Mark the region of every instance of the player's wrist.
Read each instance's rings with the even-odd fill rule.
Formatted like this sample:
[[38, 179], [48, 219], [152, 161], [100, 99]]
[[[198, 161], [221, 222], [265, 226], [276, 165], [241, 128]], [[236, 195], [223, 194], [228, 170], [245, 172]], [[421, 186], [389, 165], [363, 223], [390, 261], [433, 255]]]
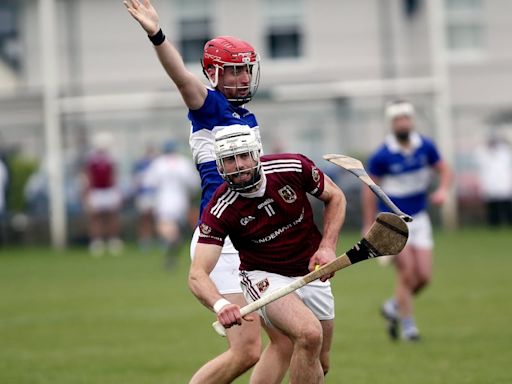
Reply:
[[157, 26], [158, 30], [156, 32], [152, 33], [148, 33], [148, 37], [151, 42], [152, 42], [154, 46], [158, 46], [162, 44], [165, 40], [165, 36], [162, 30], [159, 26]]
[[226, 305], [230, 305], [232, 303], [230, 302], [224, 298], [221, 298], [214, 303], [213, 308], [214, 312], [218, 314]]
[[327, 252], [327, 253], [336, 252], [336, 245], [326, 244], [320, 244], [318, 248], [318, 251]]

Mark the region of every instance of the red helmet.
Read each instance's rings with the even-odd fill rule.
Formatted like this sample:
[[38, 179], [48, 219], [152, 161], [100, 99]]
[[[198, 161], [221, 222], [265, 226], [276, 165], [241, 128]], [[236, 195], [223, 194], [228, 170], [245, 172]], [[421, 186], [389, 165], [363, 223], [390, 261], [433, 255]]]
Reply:
[[[219, 71], [223, 71], [225, 66], [239, 67], [242, 66], [248, 66], [251, 77], [251, 81], [249, 87], [238, 87], [241, 88], [249, 88], [248, 92], [245, 96], [241, 97], [228, 98], [228, 100], [240, 103], [248, 102], [254, 95], [259, 84], [259, 76], [260, 72], [259, 63], [259, 56], [250, 44], [237, 38], [229, 36], [220, 36], [209, 41], [205, 44], [204, 49], [202, 63], [203, 71], [214, 89], [218, 83], [218, 75]], [[215, 71], [213, 79], [206, 70], [213, 67]]]

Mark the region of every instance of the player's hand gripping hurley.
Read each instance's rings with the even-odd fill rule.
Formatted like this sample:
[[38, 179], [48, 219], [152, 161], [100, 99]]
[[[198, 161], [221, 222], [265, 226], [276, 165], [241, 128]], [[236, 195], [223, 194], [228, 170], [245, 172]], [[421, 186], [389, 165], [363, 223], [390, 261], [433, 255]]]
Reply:
[[[255, 301], [247, 305], [240, 309], [240, 313], [242, 317], [258, 310], [264, 306], [288, 294], [325, 275], [329, 275], [339, 270], [361, 261], [372, 258], [387, 255], [397, 255], [404, 247], [408, 238], [408, 229], [406, 224], [400, 216], [392, 213], [380, 213], [377, 218], [363, 238], [349, 250], [335, 260], [296, 280], [290, 284], [279, 289], [266, 296]], [[226, 336], [225, 328], [216, 320], [212, 325], [218, 334], [222, 336]]]
[[373, 193], [377, 195], [393, 212], [401, 217], [407, 222], [410, 222], [414, 219], [400, 210], [390, 199], [384, 192], [368, 175], [361, 161], [344, 155], [336, 154], [325, 154], [323, 158], [343, 168], [356, 176], [371, 189]]

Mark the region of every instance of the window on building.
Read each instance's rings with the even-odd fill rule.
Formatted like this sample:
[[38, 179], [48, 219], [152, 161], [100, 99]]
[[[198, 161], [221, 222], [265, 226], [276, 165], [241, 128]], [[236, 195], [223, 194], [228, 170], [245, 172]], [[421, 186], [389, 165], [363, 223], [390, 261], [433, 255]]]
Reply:
[[175, 10], [179, 19], [177, 20], [179, 40], [178, 45], [183, 58], [186, 63], [199, 63], [205, 43], [211, 38], [213, 6], [214, 2], [207, 0], [175, 0]]
[[20, 59], [21, 43], [19, 39], [19, 28], [18, 19], [19, 9], [14, 1], [0, 1], [0, 60], [8, 65], [15, 70], [19, 70], [21, 64]]
[[267, 51], [270, 57], [275, 59], [288, 58], [295, 58], [303, 55], [303, 33], [302, 29], [303, 21], [303, 4], [302, 0], [265, 0], [266, 39]]
[[446, 29], [447, 47], [449, 52], [457, 54], [477, 54], [482, 52], [484, 48], [484, 20], [482, 0], [445, 0], [446, 14]]
[[416, 16], [420, 10], [422, 3], [421, 5], [421, 0], [403, 0], [403, 9], [407, 17], [412, 18]]

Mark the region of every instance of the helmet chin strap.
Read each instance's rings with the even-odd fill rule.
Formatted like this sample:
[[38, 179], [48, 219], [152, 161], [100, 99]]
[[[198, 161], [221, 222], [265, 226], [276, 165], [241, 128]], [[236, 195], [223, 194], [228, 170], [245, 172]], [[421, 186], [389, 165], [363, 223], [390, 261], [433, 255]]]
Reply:
[[249, 192], [253, 189], [258, 188], [262, 180], [261, 173], [256, 170], [254, 174], [249, 181], [245, 182], [241, 184], [236, 184], [230, 179], [230, 183], [229, 183], [232, 189], [237, 191], [240, 192]]

